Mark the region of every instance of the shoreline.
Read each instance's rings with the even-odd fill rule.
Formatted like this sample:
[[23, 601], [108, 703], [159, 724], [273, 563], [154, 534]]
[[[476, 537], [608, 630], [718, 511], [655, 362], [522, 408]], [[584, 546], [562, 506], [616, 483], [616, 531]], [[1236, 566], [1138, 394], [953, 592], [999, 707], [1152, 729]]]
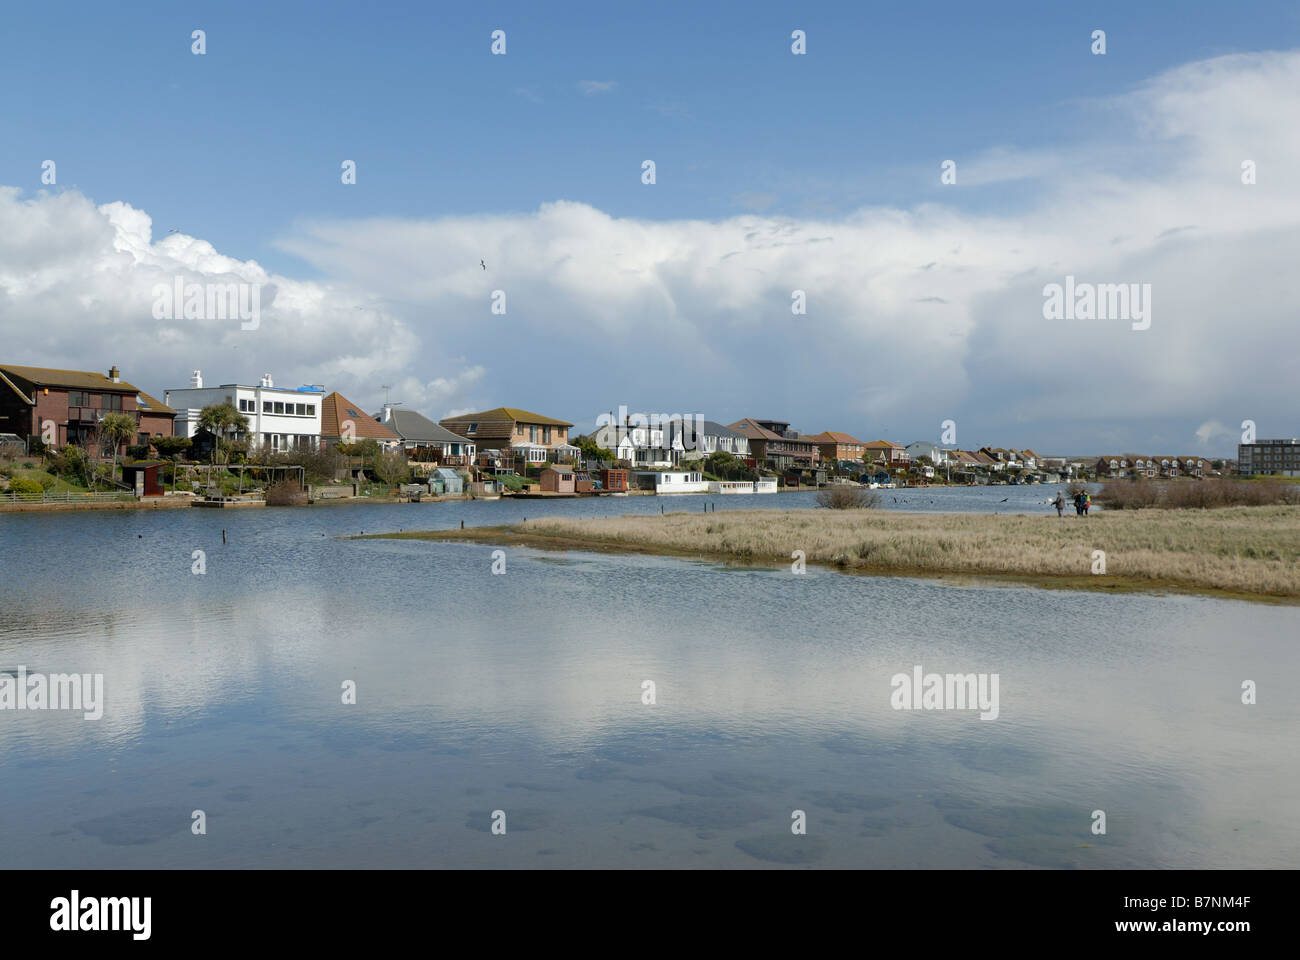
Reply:
[[[1204, 511], [1143, 511], [1139, 514], [1102, 513], [1085, 519], [1019, 514], [910, 513], [901, 511], [741, 511], [702, 515], [685, 513], [611, 518], [541, 518], [510, 525], [359, 535], [341, 539], [408, 539], [523, 547], [543, 550], [648, 555], [734, 565], [790, 568], [792, 550], [804, 545], [807, 564], [851, 574], [1087, 591], [1110, 594], [1151, 593], [1191, 595], [1278, 605], [1300, 605], [1300, 510], [1246, 507]], [[1257, 540], [1276, 534], [1285, 542], [1263, 558]], [[1094, 575], [1094, 548], [1108, 553], [1109, 570]], [[1188, 543], [1203, 530], [1210, 534], [1203, 545]], [[1277, 522], [1285, 510], [1286, 531]]]

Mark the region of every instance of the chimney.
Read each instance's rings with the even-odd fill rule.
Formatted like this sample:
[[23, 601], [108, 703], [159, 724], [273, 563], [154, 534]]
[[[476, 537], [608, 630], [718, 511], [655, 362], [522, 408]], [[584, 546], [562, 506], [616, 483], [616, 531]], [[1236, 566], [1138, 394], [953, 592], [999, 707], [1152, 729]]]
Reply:
[[111, 366], [108, 376], [110, 380], [115, 383], [121, 383], [119, 367]]
[[273, 388], [273, 381], [270, 373], [265, 373], [261, 379], [261, 386], [265, 388]]
[[383, 410], [384, 414], [383, 421], [385, 423], [391, 422], [392, 416], [392, 408], [390, 404], [385, 404]]
[[190, 380], [191, 388], [202, 388], [202, 382], [201, 371], [196, 369], [193, 372]]

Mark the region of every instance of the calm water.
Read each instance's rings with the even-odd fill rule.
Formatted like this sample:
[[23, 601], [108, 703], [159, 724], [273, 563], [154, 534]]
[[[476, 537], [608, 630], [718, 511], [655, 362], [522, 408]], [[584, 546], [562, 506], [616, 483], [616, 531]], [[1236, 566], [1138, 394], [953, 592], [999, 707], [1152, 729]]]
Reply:
[[[526, 515], [699, 509], [704, 498], [647, 498], [216, 511], [0, 515], [0, 667], [105, 674], [107, 709], [99, 722], [64, 713], [0, 711], [0, 861], [7, 866], [651, 866], [1294, 867], [1298, 860], [1300, 610], [1183, 597], [1112, 596], [847, 576], [811, 568], [806, 575], [650, 558], [507, 551], [506, 575], [492, 576], [490, 546], [336, 539], [349, 533], [505, 522]], [[889, 679], [917, 664], [934, 671], [998, 673], [1001, 716], [988, 722], [969, 712], [892, 711]], [[909, 509], [1039, 509], [1055, 488], [931, 490]], [[721, 510], [800, 505], [802, 495], [710, 498]], [[1260, 683], [1259, 705], [1239, 704], [1243, 679]], [[808, 836], [791, 836], [791, 811], [806, 811]], [[190, 813], [206, 811], [208, 835], [191, 835]], [[492, 810], [506, 811], [506, 836], [490, 833]], [[1091, 812], [1106, 811], [1107, 835], [1093, 836]], [[656, 682], [657, 704], [640, 703], [644, 679]], [[341, 704], [341, 683], [356, 682], [357, 704]], [[206, 551], [207, 574], [190, 573], [196, 549]]]

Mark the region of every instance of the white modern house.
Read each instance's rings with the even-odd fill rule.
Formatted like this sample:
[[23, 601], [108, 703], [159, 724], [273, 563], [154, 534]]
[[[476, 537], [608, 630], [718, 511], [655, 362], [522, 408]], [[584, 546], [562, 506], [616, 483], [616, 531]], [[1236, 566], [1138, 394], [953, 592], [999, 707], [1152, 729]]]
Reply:
[[934, 465], [941, 466], [945, 464], [949, 454], [948, 450], [928, 441], [917, 441], [905, 447], [906, 452], [911, 461], [915, 462], [922, 457], [928, 457]]
[[189, 387], [166, 390], [163, 403], [175, 409], [174, 432], [175, 436], [194, 437], [200, 429], [199, 418], [202, 408], [227, 401], [248, 419], [249, 430], [236, 439], [248, 439], [251, 448], [275, 451], [319, 449], [322, 423], [322, 401], [326, 392], [322, 386], [305, 386], [294, 388], [275, 388], [270, 374], [264, 374], [258, 386], [235, 384], [204, 387], [200, 370], [194, 370]]

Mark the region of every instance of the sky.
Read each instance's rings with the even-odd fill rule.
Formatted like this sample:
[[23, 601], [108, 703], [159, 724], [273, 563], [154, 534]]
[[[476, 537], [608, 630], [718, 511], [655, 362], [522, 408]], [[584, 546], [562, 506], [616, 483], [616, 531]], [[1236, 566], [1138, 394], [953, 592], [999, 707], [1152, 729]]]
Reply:
[[[0, 64], [0, 362], [85, 369], [119, 366], [128, 380], [159, 396], [201, 368], [206, 383], [320, 383], [375, 411], [387, 396], [434, 418], [508, 404], [589, 426], [604, 410], [783, 419], [801, 431], [844, 430], [864, 439], [940, 441], [944, 420], [956, 423], [956, 446], [1028, 446], [1045, 453], [1232, 454], [1247, 418], [1263, 437], [1300, 435], [1295, 271], [1300, 236], [1300, 6], [1291, 3], [1067, 4], [656, 3], [376, 4], [28, 4], [7, 9]], [[1047, 319], [1044, 288], [1071, 276], [1080, 284], [1136, 284], [1150, 291], [1150, 326], [1136, 330], [1126, 317]], [[246, 283], [259, 289], [259, 322], [158, 310], [159, 287]], [[792, 53], [792, 31], [805, 31], [806, 54]], [[505, 31], [505, 54], [491, 53], [495, 30]]]

